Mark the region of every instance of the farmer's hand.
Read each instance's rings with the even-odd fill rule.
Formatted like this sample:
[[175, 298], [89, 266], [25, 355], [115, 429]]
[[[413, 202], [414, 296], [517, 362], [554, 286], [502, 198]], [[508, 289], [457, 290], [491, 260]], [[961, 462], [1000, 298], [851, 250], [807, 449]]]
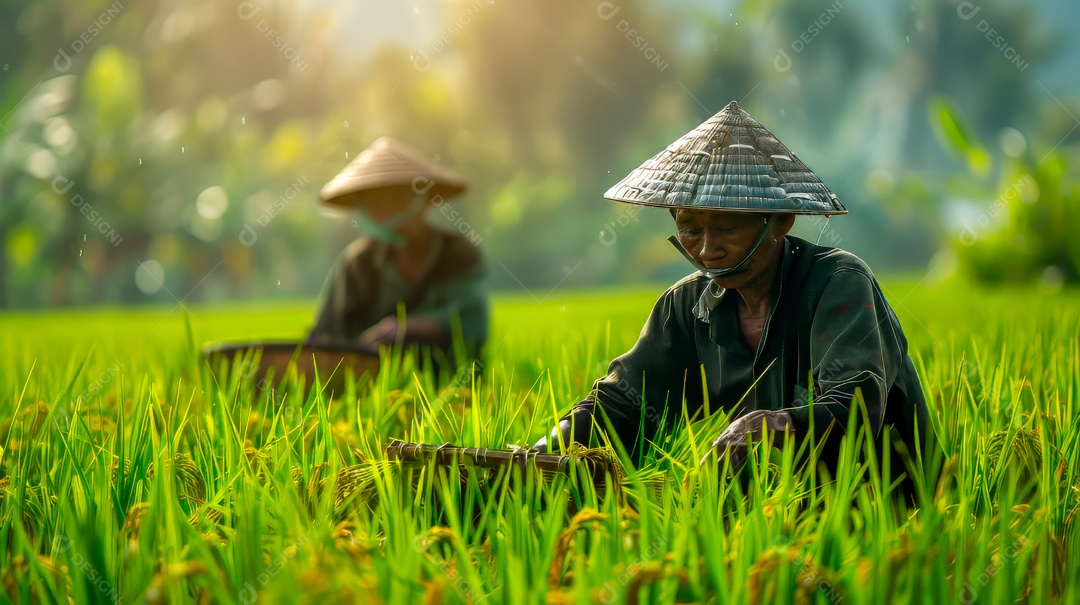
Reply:
[[562, 447], [567, 447], [573, 443], [579, 443], [588, 445], [591, 431], [591, 418], [586, 416], [576, 418], [570, 417], [561, 419], [557, 425], [550, 431], [549, 435], [538, 440], [529, 450], [535, 453], [550, 453]]
[[[773, 444], [781, 446], [786, 433], [794, 431], [794, 424], [788, 412], [780, 410], [776, 411], [762, 411], [750, 412], [732, 422], [713, 443], [711, 447], [716, 452], [719, 466], [723, 467], [726, 458], [729, 462], [733, 472], [738, 472], [746, 462], [750, 446], [754, 441], [762, 439], [764, 431], [773, 431]], [[700, 460], [703, 465], [708, 458], [707, 455]]]
[[309, 334], [304, 342], [305, 345], [324, 346], [332, 344], [334, 340], [331, 334], [310, 332]]
[[359, 338], [359, 344], [376, 348], [380, 345], [393, 345], [397, 341], [399, 326], [398, 321], [396, 316], [387, 316], [374, 325], [363, 331]]

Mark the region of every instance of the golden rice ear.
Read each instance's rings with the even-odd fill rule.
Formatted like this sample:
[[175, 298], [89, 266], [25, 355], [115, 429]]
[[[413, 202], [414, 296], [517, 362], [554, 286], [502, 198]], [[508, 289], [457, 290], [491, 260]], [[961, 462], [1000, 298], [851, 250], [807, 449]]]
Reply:
[[[206, 485], [201, 472], [189, 454], [183, 453], [178, 453], [167, 463], [171, 469], [176, 479], [177, 496], [182, 508], [189, 516], [188, 520], [192, 525], [196, 525], [204, 518], [213, 522], [218, 522], [224, 517], [220, 510], [206, 506]], [[151, 463], [147, 468], [146, 479], [152, 480], [156, 471], [155, 464]], [[117, 464], [118, 459], [114, 464], [114, 470]]]
[[567, 449], [567, 454], [572, 460], [584, 462], [584, 468], [590, 475], [598, 487], [605, 481], [605, 476], [611, 476], [613, 488], [618, 489], [626, 478], [616, 452], [609, 448], [588, 448], [575, 442]]
[[1013, 435], [1011, 440], [1006, 444], [1010, 431], [1006, 430], [996, 431], [989, 436], [986, 447], [986, 452], [989, 473], [993, 476], [1000, 470], [1006, 472], [1013, 470], [1026, 474], [1030, 476], [1038, 473], [1042, 463], [1042, 450], [1037, 430], [1018, 429]]
[[298, 497], [301, 503], [311, 515], [315, 513], [315, 506], [322, 493], [325, 482], [323, 475], [328, 463], [323, 462], [314, 466], [309, 473], [309, 478], [306, 484], [304, 482], [302, 469], [294, 465], [290, 470], [291, 478], [297, 491]]
[[576, 535], [582, 529], [602, 530], [605, 524], [610, 518], [610, 514], [600, 512], [595, 509], [586, 507], [577, 512], [571, 519], [568, 527], [562, 530], [557, 540], [554, 554], [548, 575], [548, 584], [551, 590], [570, 583], [571, 570], [567, 570], [566, 557], [572, 551]]
[[[74, 603], [70, 595], [72, 591], [72, 580], [67, 567], [59, 563], [50, 557], [43, 554], [37, 554], [35, 563], [43, 571], [52, 577], [57, 590], [57, 594], [51, 595], [49, 599], [39, 593], [39, 583], [32, 581], [35, 574], [30, 563], [24, 555], [18, 555], [12, 558], [10, 562], [0, 573], [0, 582], [8, 599], [13, 602], [29, 599], [29, 602], [45, 602], [55, 599], [59, 602], [69, 602]], [[29, 587], [29, 593], [24, 592], [26, 587]]]
[[393, 472], [393, 464], [385, 460], [366, 460], [361, 463], [345, 467], [338, 472], [335, 483], [335, 515], [339, 518], [345, 517], [361, 507], [366, 507], [370, 510], [374, 510], [378, 495], [376, 481], [381, 474]]
[[[992, 432], [986, 443], [984, 451], [987, 477], [992, 481], [992, 493], [1011, 483], [1015, 483], [1021, 491], [1017, 495], [1022, 498], [1027, 497], [1036, 486], [1035, 481], [1039, 478], [1043, 460], [1043, 453], [1037, 430], [1017, 429], [1010, 438], [1010, 429]], [[996, 495], [992, 494], [992, 498], [996, 501]]]
[[149, 503], [145, 502], [141, 502], [134, 505], [127, 511], [121, 530], [121, 536], [126, 536], [128, 540], [128, 552], [136, 552], [139, 547], [139, 533], [142, 520], [149, 508]]
[[1069, 493], [1063, 498], [1068, 511], [1063, 519], [1062, 536], [1067, 540], [1069, 536], [1074, 535], [1080, 531], [1080, 485], [1069, 487]]
[[725, 108], [633, 171], [604, 194], [606, 199], [634, 204], [674, 208], [685, 207], [750, 212], [835, 215], [848, 212], [840, 201], [824, 184], [818, 176], [768, 130], [744, 111], [737, 102], [732, 101]]

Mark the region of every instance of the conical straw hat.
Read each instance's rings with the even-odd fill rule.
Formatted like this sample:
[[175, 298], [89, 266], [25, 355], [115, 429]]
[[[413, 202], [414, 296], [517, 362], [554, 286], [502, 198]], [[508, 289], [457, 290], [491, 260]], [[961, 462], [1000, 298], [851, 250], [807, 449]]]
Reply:
[[736, 102], [732, 101], [721, 111], [641, 165], [605, 193], [605, 199], [649, 206], [727, 210], [747, 212], [777, 212], [801, 214], [843, 214], [848, 211], [814, 173], [769, 131], [745, 112]]
[[363, 151], [321, 189], [320, 194], [325, 204], [335, 206], [350, 206], [356, 202], [352, 199], [345, 201], [342, 197], [353, 193], [391, 186], [409, 185], [416, 193], [434, 192], [446, 198], [461, 194], [467, 187], [463, 178], [456, 172], [437, 163], [412, 146], [390, 137], [381, 137]]

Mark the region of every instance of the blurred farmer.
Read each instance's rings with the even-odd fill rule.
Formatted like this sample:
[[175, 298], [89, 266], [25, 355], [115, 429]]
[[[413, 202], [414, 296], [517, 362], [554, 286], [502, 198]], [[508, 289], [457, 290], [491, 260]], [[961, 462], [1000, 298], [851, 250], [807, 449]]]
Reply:
[[[352, 242], [342, 253], [325, 284], [317, 319], [308, 339], [313, 344], [349, 343], [371, 346], [402, 344], [431, 348], [437, 360], [454, 362], [453, 347], [459, 341], [467, 358], [476, 358], [488, 334], [489, 310], [481, 255], [475, 243], [463, 234], [432, 226], [436, 214], [448, 208], [446, 200], [463, 192], [467, 185], [457, 173], [431, 160], [416, 149], [387, 136], [376, 140], [321, 189], [321, 199], [329, 206], [355, 210], [366, 235]], [[399, 306], [404, 312], [404, 322], [399, 322]]]
[[[737, 468], [744, 462], [748, 445], [772, 432], [773, 442], [814, 435], [823, 448], [822, 462], [835, 462], [856, 391], [860, 391], [875, 437], [893, 426], [912, 457], [928, 423], [924, 398], [900, 325], [868, 267], [854, 255], [787, 235], [797, 214], [840, 215], [847, 210], [811, 170], [735, 102], [629, 174], [605, 194], [606, 199], [669, 209], [678, 235], [668, 238], [698, 271], [673, 285], [659, 298], [633, 349], [611, 362], [608, 375], [596, 382], [590, 396], [576, 406], [538, 447], [589, 440], [594, 418], [598, 427], [610, 425], [627, 451], [633, 453], [681, 419], [700, 418], [705, 404], [732, 412], [735, 419], [713, 444], [718, 455]], [[906, 467], [894, 465], [892, 475], [897, 477]]]

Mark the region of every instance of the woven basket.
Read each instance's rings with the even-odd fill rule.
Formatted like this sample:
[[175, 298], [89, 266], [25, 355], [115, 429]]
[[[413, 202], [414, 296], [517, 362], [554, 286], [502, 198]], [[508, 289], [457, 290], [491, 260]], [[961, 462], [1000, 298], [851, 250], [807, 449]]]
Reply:
[[299, 342], [273, 342], [254, 341], [250, 342], [206, 345], [203, 350], [203, 357], [211, 363], [211, 368], [225, 367], [230, 373], [234, 368], [246, 376], [252, 376], [259, 391], [279, 386], [293, 371], [309, 385], [313, 382], [317, 369], [319, 378], [331, 391], [342, 392], [345, 384], [345, 375], [351, 374], [358, 378], [367, 373], [374, 376], [379, 370], [379, 356], [377, 350], [361, 347], [307, 345]]

